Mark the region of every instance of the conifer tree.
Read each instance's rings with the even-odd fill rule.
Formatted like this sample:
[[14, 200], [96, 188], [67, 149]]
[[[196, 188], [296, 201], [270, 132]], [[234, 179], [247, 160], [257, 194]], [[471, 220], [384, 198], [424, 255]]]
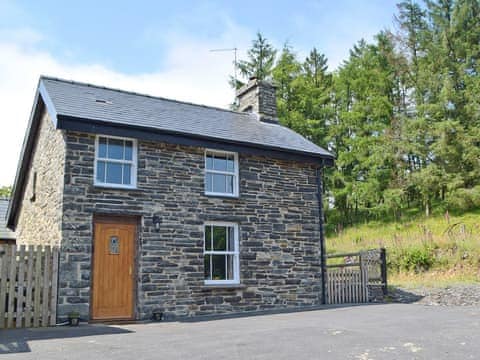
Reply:
[[[237, 64], [237, 68], [241, 76], [247, 81], [250, 77], [255, 77], [259, 80], [267, 79], [271, 77], [276, 55], [276, 51], [266, 38], [259, 32], [257, 32], [256, 39], [252, 41], [252, 46], [247, 53], [248, 60], [240, 60]], [[240, 87], [245, 83], [237, 79], [237, 83], [235, 83], [235, 79], [231, 78], [230, 83], [231, 86], [238, 89]]]

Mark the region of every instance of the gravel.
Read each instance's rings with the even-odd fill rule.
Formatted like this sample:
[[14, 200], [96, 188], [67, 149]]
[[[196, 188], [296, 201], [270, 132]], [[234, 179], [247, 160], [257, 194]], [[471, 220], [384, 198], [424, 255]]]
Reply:
[[443, 288], [427, 288], [423, 287], [417, 288], [402, 288], [398, 287], [390, 291], [389, 294], [393, 302], [400, 303], [414, 303], [432, 306], [476, 306], [480, 305], [480, 284], [471, 284], [467, 285], [460, 285], [450, 286]]

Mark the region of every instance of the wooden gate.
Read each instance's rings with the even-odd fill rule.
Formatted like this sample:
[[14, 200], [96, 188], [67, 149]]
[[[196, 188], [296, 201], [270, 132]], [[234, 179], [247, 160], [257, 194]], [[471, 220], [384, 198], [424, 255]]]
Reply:
[[368, 288], [366, 280], [368, 276], [365, 268], [360, 270], [356, 269], [345, 268], [331, 269], [327, 270], [327, 290], [328, 294], [327, 298], [328, 304], [360, 303], [368, 302], [369, 295], [368, 294]]
[[56, 306], [59, 250], [55, 247], [45, 246], [32, 246], [0, 245], [0, 328], [40, 327], [56, 325]]
[[386, 294], [387, 287], [386, 268], [386, 254], [385, 249], [376, 249], [354, 253], [333, 254], [327, 255], [327, 259], [334, 262], [327, 265], [327, 304], [366, 303], [378, 297], [378, 289], [381, 288], [380, 293]]

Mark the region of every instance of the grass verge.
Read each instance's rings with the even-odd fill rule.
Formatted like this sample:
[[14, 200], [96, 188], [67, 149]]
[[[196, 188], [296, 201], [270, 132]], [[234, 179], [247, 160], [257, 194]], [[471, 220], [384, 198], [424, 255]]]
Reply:
[[327, 236], [327, 249], [328, 253], [353, 252], [365, 249], [383, 247], [387, 248], [387, 253], [390, 283], [394, 285], [407, 286], [445, 286], [461, 283], [480, 282], [480, 210], [460, 215], [440, 216], [392, 223], [374, 222], [350, 228], [339, 234]]

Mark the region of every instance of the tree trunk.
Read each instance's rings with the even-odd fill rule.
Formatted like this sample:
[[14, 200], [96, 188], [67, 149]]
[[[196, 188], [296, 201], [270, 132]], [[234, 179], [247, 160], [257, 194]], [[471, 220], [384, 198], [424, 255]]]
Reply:
[[425, 213], [426, 217], [429, 217], [430, 213], [430, 202], [428, 198], [425, 203]]

